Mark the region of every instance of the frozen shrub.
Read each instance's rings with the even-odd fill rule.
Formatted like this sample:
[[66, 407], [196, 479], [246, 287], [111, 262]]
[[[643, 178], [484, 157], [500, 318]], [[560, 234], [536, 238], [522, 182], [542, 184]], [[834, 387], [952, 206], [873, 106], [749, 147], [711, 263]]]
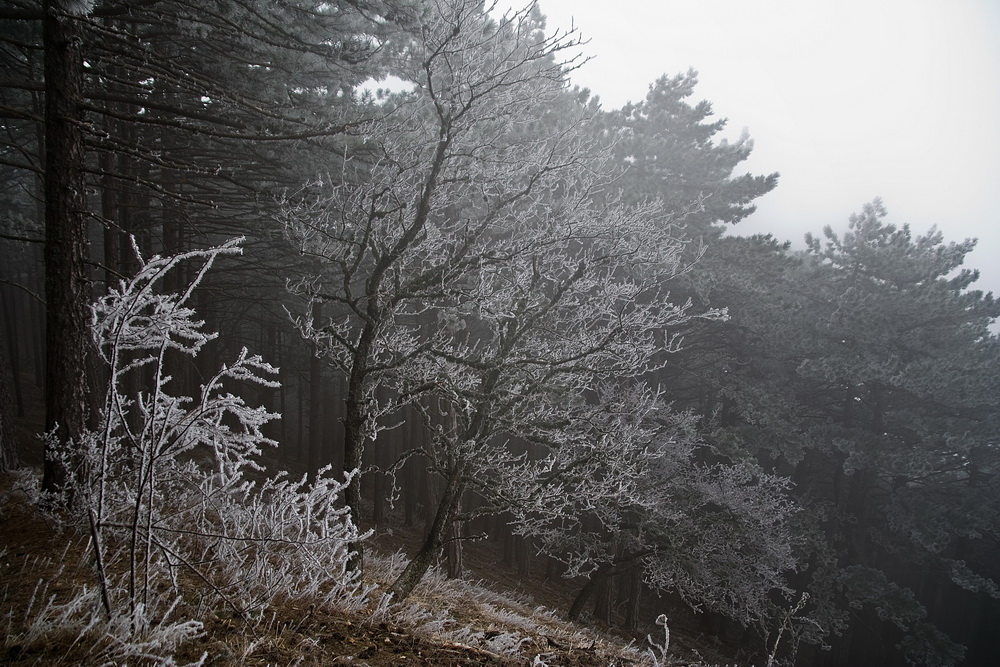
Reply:
[[[92, 307], [92, 331], [107, 369], [108, 380], [98, 427], [57, 453], [75, 473], [70, 491], [76, 515], [89, 529], [98, 580], [97, 591], [84, 590], [71, 603], [81, 610], [49, 606], [32, 623], [50, 628], [90, 614], [84, 626], [102, 627], [118, 644], [133, 646], [146, 661], [162, 647], [166, 656], [174, 645], [157, 637], [189, 637], [201, 627], [191, 620], [165, 625], [167, 617], [183, 612], [177, 600], [213, 600], [249, 623], [278, 598], [302, 598], [350, 607], [368, 596], [358, 577], [347, 570], [348, 546], [361, 537], [337, 499], [348, 481], [333, 479], [325, 469], [312, 485], [280, 475], [267, 477], [257, 461], [263, 447], [276, 445], [260, 429], [278, 415], [248, 405], [230, 389], [236, 382], [276, 387], [274, 368], [244, 348], [233, 363], [222, 367], [202, 385], [195, 396], [175, 395], [176, 382], [165, 372], [171, 355], [194, 357], [218, 334], [202, 332], [203, 323], [187, 304], [192, 293], [217, 257], [241, 252], [238, 239], [213, 248], [144, 260], [136, 247], [140, 268], [133, 278], [123, 281]], [[200, 266], [183, 292], [162, 294], [156, 290], [163, 277], [181, 263]]]

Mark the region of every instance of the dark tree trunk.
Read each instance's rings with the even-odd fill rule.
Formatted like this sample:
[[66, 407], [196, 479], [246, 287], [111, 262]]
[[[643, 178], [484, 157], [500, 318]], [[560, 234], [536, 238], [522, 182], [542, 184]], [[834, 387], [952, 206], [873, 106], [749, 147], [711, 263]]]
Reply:
[[[277, 328], [271, 323], [261, 327], [261, 351], [266, 360], [281, 369], [280, 352], [280, 340]], [[281, 377], [279, 369], [279, 387], [258, 386], [260, 404], [269, 411], [284, 416], [283, 396], [281, 392]], [[265, 436], [280, 443], [284, 441], [283, 434], [284, 418], [273, 420], [265, 424], [262, 430]], [[284, 455], [283, 449], [278, 449], [276, 454], [280, 456]]]
[[277, 425], [276, 438], [280, 444], [286, 446], [289, 441], [290, 430], [288, 426], [289, 421], [287, 409], [287, 396], [289, 377], [283, 354], [285, 349], [282, 333], [275, 331], [274, 339], [275, 346], [273, 352], [275, 365], [279, 368], [278, 376], [279, 386], [277, 390], [277, 411], [282, 416]]
[[[84, 149], [82, 126], [84, 119], [81, 107], [83, 79], [82, 33], [78, 20], [64, 12], [66, 3], [55, 0], [44, 0], [43, 37], [46, 103], [45, 108], [45, 215], [46, 369], [46, 430], [54, 432], [58, 443], [79, 442], [85, 428], [88, 387], [87, 362], [89, 339], [87, 328], [87, 303], [89, 298], [85, 270], [86, 244], [85, 194], [83, 181]], [[42, 486], [45, 491], [57, 491], [66, 486], [70, 472], [66, 463], [46, 455]]]
[[[372, 523], [374, 527], [384, 526], [386, 519], [387, 491], [387, 481], [385, 472], [394, 452], [397, 448], [396, 443], [400, 433], [400, 429], [392, 429], [382, 433], [368, 454], [370, 464], [366, 470], [366, 477], [370, 482], [372, 502]], [[384, 391], [380, 389], [380, 394]]]
[[519, 576], [524, 577], [530, 576], [531, 560], [531, 539], [520, 535], [515, 537], [515, 549], [516, 571]]
[[296, 440], [297, 448], [297, 458], [300, 463], [307, 463], [309, 460], [309, 455], [307, 443], [304, 437], [306, 431], [305, 426], [305, 393], [303, 384], [300, 378], [296, 391], [297, 397], [298, 412], [297, 417], [297, 436]]
[[7, 363], [7, 355], [5, 350], [0, 347], [0, 472], [12, 470], [20, 466], [20, 461], [14, 434], [14, 428], [12, 418], [14, 408], [9, 389], [12, 377], [10, 364]]
[[[649, 554], [647, 549], [620, 555], [614, 562], [601, 563], [592, 574], [589, 580], [580, 591], [574, 600], [567, 615], [568, 619], [572, 621], [578, 620], [588, 600], [606, 581], [610, 584], [610, 578], [621, 573], [638, 567], [642, 558]], [[594, 606], [596, 611], [602, 603], [598, 601]], [[610, 587], [608, 587], [608, 594], [610, 603]]]
[[[5, 414], [7, 416], [14, 414], [19, 417], [24, 416], [24, 402], [20, 382], [20, 366], [19, 359], [20, 355], [18, 329], [15, 323], [19, 321], [17, 314], [17, 299], [12, 295], [8, 295], [8, 290], [0, 287], [0, 312], [3, 316], [7, 344], [5, 350], [0, 350], [0, 355], [4, 355], [0, 360], [6, 359], [6, 364], [3, 365], [6, 370], [0, 369], [4, 373], [9, 372], [14, 402], [10, 403], [4, 403], [3, 410], [14, 410]], [[31, 322], [30, 318], [25, 317], [24, 322]]]
[[426, 573], [441, 548], [446, 534], [453, 522], [457, 511], [462, 493], [461, 472], [457, 470], [451, 470], [447, 480], [432, 523], [423, 544], [389, 589], [395, 603], [407, 598]]
[[568, 613], [568, 619], [572, 621], [577, 621], [582, 613], [588, 600], [602, 582], [610, 577], [613, 571], [613, 566], [609, 563], [602, 563], [598, 567], [592, 574], [589, 580], [580, 591], [574, 600]]
[[[402, 470], [403, 484], [404, 526], [409, 527], [413, 526], [420, 498], [418, 492], [422, 487], [419, 483], [423, 466], [421, 462], [423, 457], [411, 457], [404, 465]], [[421, 443], [423, 436], [421, 419], [410, 409], [406, 427], [407, 434], [407, 448], [415, 448]]]
[[621, 594], [624, 610], [623, 629], [630, 633], [637, 630], [642, 588], [642, 569], [637, 565], [628, 569], [623, 575], [624, 582], [622, 586]]
[[[121, 260], [123, 248], [121, 228], [119, 226], [119, 208], [118, 193], [115, 187], [114, 180], [111, 176], [115, 168], [115, 155], [110, 151], [105, 151], [101, 156], [100, 166], [103, 173], [101, 179], [101, 214], [104, 220], [103, 239], [103, 260], [105, 267], [105, 291], [117, 285], [123, 270]], [[115, 136], [118, 132], [117, 123], [108, 117], [105, 121], [105, 131], [111, 136]]]
[[[452, 520], [449, 531], [449, 540], [447, 543], [447, 557], [448, 577], [454, 579], [460, 578], [464, 575], [463, 560], [462, 522], [458, 520]], [[461, 500], [459, 500], [456, 512], [460, 511], [461, 505]]]
[[371, 481], [373, 510], [372, 511], [372, 521], [373, 527], [379, 527], [385, 525], [385, 497], [386, 493], [384, 481], [384, 475], [380, 469], [370, 473]]
[[[361, 525], [361, 470], [365, 444], [364, 434], [366, 422], [370, 418], [366, 395], [366, 386], [370, 381], [367, 366], [374, 342], [375, 327], [367, 325], [359, 340], [347, 386], [344, 405], [344, 450], [343, 469], [345, 474], [357, 471], [345, 490], [345, 502], [349, 510], [352, 521], [357, 527]], [[351, 555], [348, 564], [351, 571], [360, 571], [363, 567], [363, 548], [360, 542], [352, 542], [350, 546]]]
[[562, 562], [551, 556], [547, 556], [546, 560], [545, 581], [555, 581], [562, 577], [563, 567]]
[[517, 564], [517, 536], [514, 535], [509, 520], [509, 515], [497, 516], [496, 529], [495, 534], [502, 539], [504, 564], [512, 568], [516, 568]]
[[611, 618], [613, 582], [613, 577], [609, 575], [600, 578], [594, 591], [594, 605], [593, 609], [594, 619], [608, 625], [611, 623]]
[[[34, 299], [30, 299], [28, 308], [29, 316], [35, 333], [32, 337], [31, 345], [35, 385], [39, 392], [45, 394], [46, 353], [46, 346], [47, 332], [45, 307], [43, 303]], [[44, 292], [44, 276], [36, 276], [37, 280], [33, 286], [34, 292], [39, 293]]]

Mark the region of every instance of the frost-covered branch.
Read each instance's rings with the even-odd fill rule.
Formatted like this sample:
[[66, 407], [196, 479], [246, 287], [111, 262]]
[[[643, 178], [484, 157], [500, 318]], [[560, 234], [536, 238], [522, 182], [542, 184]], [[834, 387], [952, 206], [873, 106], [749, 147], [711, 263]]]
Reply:
[[[609, 181], [598, 163], [605, 159], [579, 129], [593, 110], [573, 107], [565, 91], [573, 57], [563, 55], [579, 41], [571, 34], [544, 35], [532, 5], [495, 19], [475, 0], [441, 0], [417, 20], [405, 59], [398, 63], [396, 75], [415, 84], [414, 90], [388, 99], [379, 117], [359, 129], [357, 142], [348, 145], [338, 169], [286, 198], [282, 222], [292, 243], [315, 263], [315, 274], [289, 281], [289, 289], [305, 303], [292, 317], [303, 336], [314, 344], [317, 353], [347, 378], [345, 429], [345, 468], [359, 467], [365, 443], [374, 439], [380, 429], [379, 418], [399, 406], [378, 401], [377, 387], [398, 385], [408, 366], [420, 361], [432, 349], [439, 303], [475, 291], [482, 270], [533, 250], [534, 237], [526, 242], [519, 231], [524, 220], [555, 215], [568, 219], [584, 194]], [[354, 483], [347, 492], [348, 505], [358, 512], [361, 489]], [[414, 392], [390, 391], [386, 395], [416, 400]], [[321, 321], [313, 319], [316, 303], [326, 306]], [[553, 108], [566, 113], [554, 118]]]
[[[312, 484], [264, 474], [262, 482], [251, 482], [249, 472], [260, 478], [262, 448], [277, 444], [263, 435], [262, 428], [277, 415], [247, 404], [227, 387], [237, 382], [277, 388], [276, 369], [244, 348], [235, 360], [210, 376], [193, 398], [177, 391], [179, 383], [165, 373], [171, 355], [196, 356], [216, 335], [202, 331], [203, 324], [187, 304], [197, 285], [216, 258], [241, 252], [238, 239], [207, 250], [143, 259], [136, 250], [140, 266], [134, 278], [124, 280], [93, 306], [92, 331], [108, 369], [108, 384], [99, 426], [76, 445], [85, 455], [75, 495], [89, 524], [104, 608], [110, 621], [125, 615], [136, 633], [162, 611], [157, 602], [166, 588], [182, 593], [191, 583], [176, 572], [185, 569], [247, 622], [278, 596], [318, 596], [329, 603], [352, 603], [368, 594], [357, 577], [347, 572], [349, 545], [363, 538], [337, 500], [354, 475], [338, 481], [326, 468]], [[187, 285], [178, 293], [160, 294], [161, 279], [181, 263], [202, 262]], [[145, 379], [146, 389], [134, 389]]]

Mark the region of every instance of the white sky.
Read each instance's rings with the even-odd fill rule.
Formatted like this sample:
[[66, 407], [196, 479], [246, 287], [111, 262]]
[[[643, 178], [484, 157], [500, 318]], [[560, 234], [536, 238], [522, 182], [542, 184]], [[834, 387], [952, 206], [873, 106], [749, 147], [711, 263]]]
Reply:
[[643, 98], [657, 76], [697, 69], [700, 81], [692, 101], [709, 100], [718, 116], [730, 119], [727, 136], [735, 137], [746, 127], [755, 141], [754, 155], [744, 164], [753, 173], [781, 172], [778, 188], [758, 202], [758, 213], [735, 227], [739, 235], [766, 231], [801, 248], [805, 232], [820, 235], [826, 223], [843, 232], [850, 214], [880, 195], [894, 224], [909, 223], [914, 234], [923, 234], [936, 223], [948, 242], [976, 236], [980, 243], [966, 264], [983, 272], [977, 287], [1000, 294], [1000, 0], [590, 0], [539, 0], [542, 13], [548, 17], [548, 31], [575, 25], [589, 42], [582, 50], [594, 58], [576, 73], [572, 82], [590, 88], [608, 110]]

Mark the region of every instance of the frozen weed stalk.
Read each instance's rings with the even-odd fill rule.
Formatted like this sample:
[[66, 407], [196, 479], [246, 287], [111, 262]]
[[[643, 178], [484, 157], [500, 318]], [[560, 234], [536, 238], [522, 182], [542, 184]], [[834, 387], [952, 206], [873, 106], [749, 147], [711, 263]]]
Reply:
[[[656, 619], [655, 624], [663, 627], [664, 633], [664, 639], [662, 644], [656, 643], [649, 634], [647, 637], [647, 641], [651, 646], [646, 650], [653, 662], [654, 667], [663, 667], [668, 664], [667, 657], [669, 651], [670, 637], [670, 633], [667, 616], [661, 613]], [[656, 653], [652, 650], [656, 648]], [[655, 655], [659, 652], [659, 656]]]

